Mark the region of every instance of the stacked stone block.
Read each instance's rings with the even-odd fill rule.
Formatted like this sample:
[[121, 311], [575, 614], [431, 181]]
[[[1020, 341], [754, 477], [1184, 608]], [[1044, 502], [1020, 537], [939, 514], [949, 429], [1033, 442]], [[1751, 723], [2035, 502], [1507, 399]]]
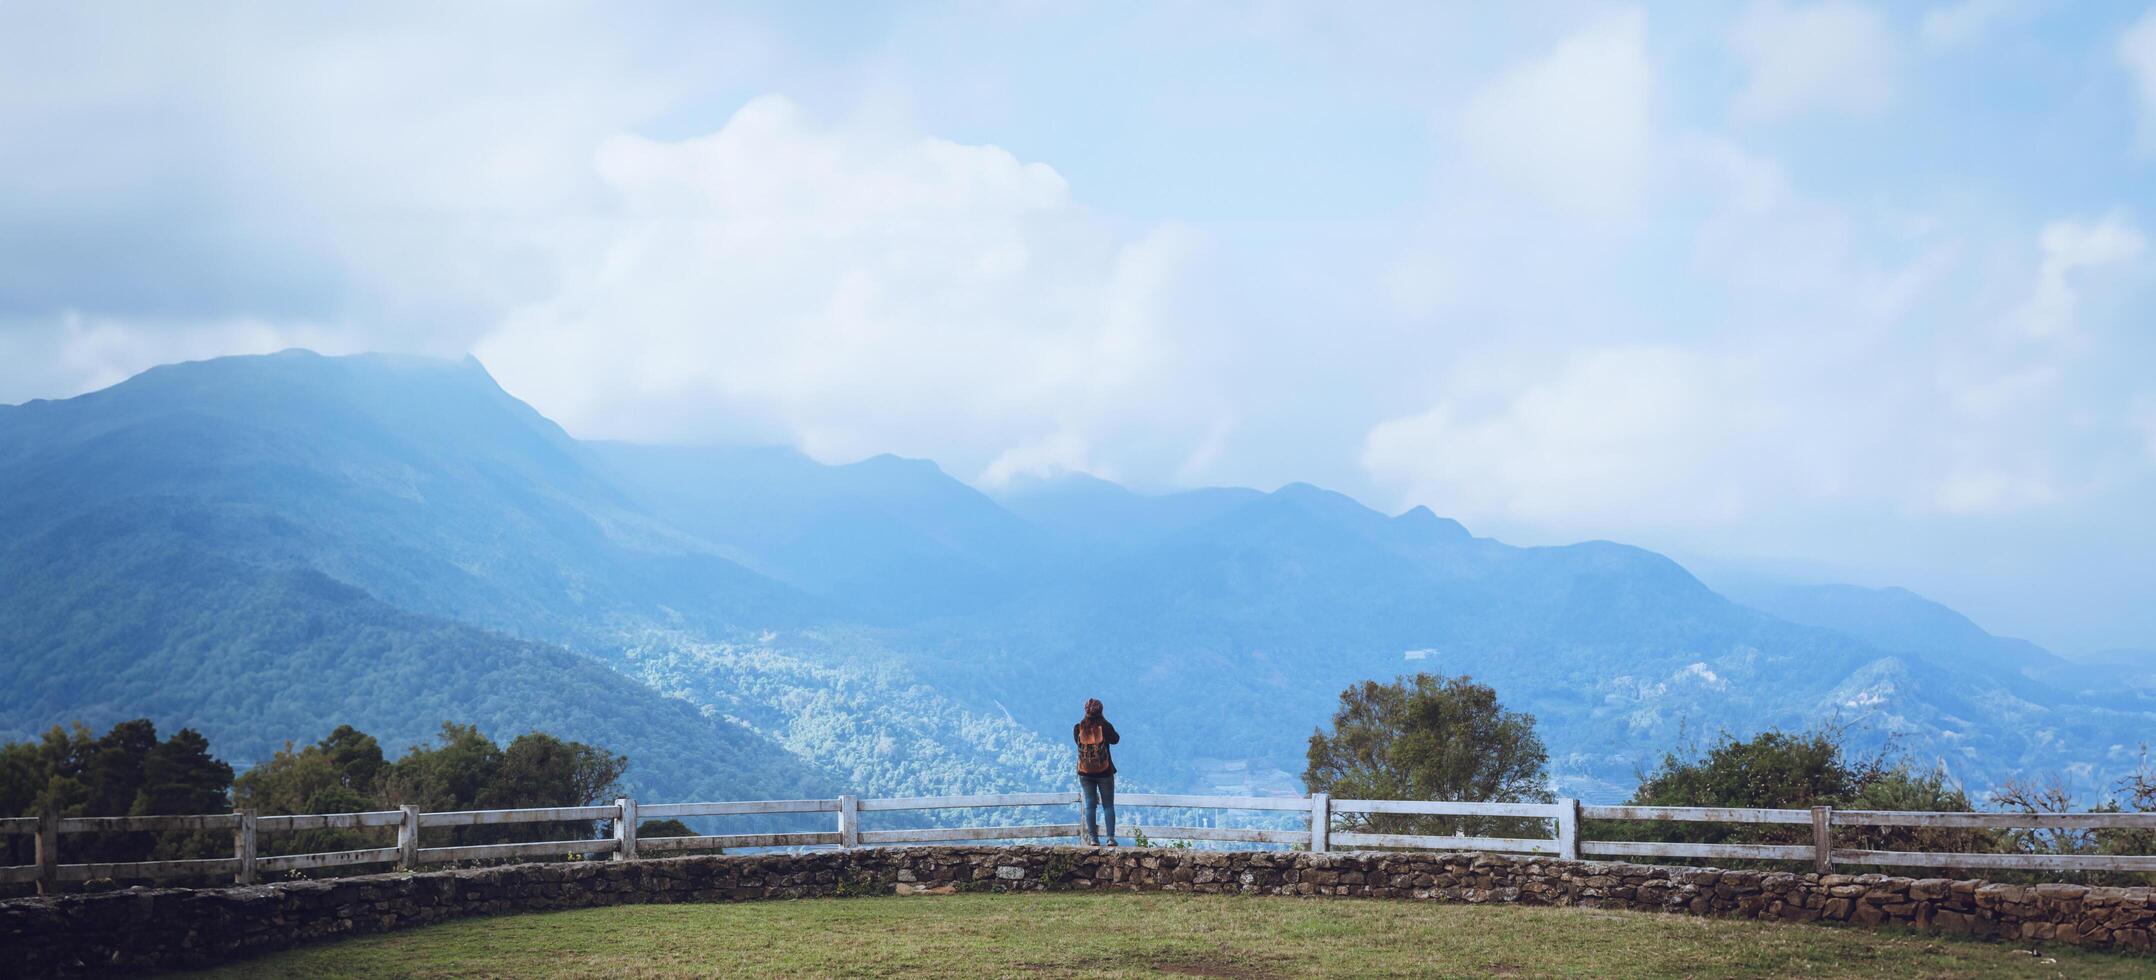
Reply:
[[1406, 852], [1291, 852], [978, 846], [878, 848], [796, 854], [693, 857], [616, 862], [528, 864], [201, 889], [138, 889], [0, 902], [0, 975], [96, 973], [210, 964], [281, 948], [471, 916], [632, 904], [994, 892], [1128, 890], [1279, 896], [1343, 896], [1423, 901], [1577, 906], [1800, 922], [1830, 921], [1872, 926], [1892, 924], [1957, 935], [2146, 951], [2156, 942], [2156, 900], [2147, 888], [2097, 888], [2059, 884], [2020, 886], [1969, 880], [1702, 869], [1464, 853]]

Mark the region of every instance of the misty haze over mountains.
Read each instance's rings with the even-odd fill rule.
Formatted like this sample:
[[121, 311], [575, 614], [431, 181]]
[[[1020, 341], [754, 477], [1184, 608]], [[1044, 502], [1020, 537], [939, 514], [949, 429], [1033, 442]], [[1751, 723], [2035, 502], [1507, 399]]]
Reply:
[[1018, 480], [989, 496], [923, 461], [886, 456], [829, 466], [787, 449], [658, 446], [579, 441], [501, 389], [477, 362], [290, 352], [164, 366], [81, 397], [0, 409], [0, 737], [19, 738], [77, 719], [97, 727], [136, 715], [199, 728], [236, 763], [349, 722], [399, 746], [427, 737], [447, 718], [502, 732], [543, 729], [629, 754], [631, 789], [644, 798], [935, 793], [1058, 787], [1068, 780], [1062, 732], [1087, 696], [1102, 697], [1126, 739], [1117, 753], [1132, 788], [1298, 792], [1304, 743], [1350, 682], [1414, 671], [1470, 674], [1537, 718], [1563, 792], [1594, 800], [1620, 799], [1663, 752], [1716, 733], [1831, 723], [1950, 772], [1976, 792], [2011, 774], [2062, 771], [2084, 792], [2107, 786], [2156, 726], [2156, 669], [2093, 668], [1984, 631], [1958, 613], [1906, 591], [1748, 582], [1719, 593], [1661, 554], [1606, 541], [1521, 549], [1419, 507], [1391, 517], [1309, 484], [1146, 495], [1085, 475]]

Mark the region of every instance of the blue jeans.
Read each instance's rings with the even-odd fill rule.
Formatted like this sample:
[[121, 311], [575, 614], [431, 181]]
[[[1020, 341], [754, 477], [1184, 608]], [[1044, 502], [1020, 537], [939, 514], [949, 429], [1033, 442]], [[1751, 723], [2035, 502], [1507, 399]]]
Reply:
[[1105, 811], [1106, 837], [1112, 839], [1116, 836], [1114, 795], [1115, 779], [1113, 772], [1102, 776], [1079, 775], [1083, 797], [1083, 824], [1086, 835], [1095, 839], [1099, 838], [1095, 816], [1096, 805]]

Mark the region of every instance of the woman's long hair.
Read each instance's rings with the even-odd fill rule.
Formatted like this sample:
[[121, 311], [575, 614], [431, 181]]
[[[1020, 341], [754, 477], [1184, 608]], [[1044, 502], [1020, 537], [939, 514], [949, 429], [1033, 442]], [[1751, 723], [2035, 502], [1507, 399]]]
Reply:
[[1088, 700], [1084, 706], [1084, 716], [1079, 725], [1079, 740], [1086, 744], [1094, 744], [1102, 740], [1105, 724], [1102, 704], [1097, 698]]
[[1088, 698], [1084, 704], [1084, 715], [1078, 724], [1078, 741], [1093, 743], [1102, 739], [1102, 728], [1106, 728], [1106, 720], [1100, 711], [1100, 698]]

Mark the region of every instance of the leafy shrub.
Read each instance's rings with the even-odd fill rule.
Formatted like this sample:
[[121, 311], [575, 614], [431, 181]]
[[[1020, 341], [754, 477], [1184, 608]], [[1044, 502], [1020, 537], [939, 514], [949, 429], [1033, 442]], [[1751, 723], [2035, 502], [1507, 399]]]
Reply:
[[[1419, 672], [1386, 685], [1370, 680], [1342, 692], [1330, 733], [1318, 731], [1310, 736], [1304, 782], [1311, 792], [1326, 792], [1339, 799], [1442, 800], [1513, 802], [1549, 802], [1547, 752], [1534, 730], [1534, 716], [1504, 709], [1492, 688], [1474, 683], [1467, 677], [1441, 677]], [[1463, 833], [1543, 837], [1546, 833], [1519, 819], [1335, 813], [1335, 828], [1358, 832], [1424, 835]]]

